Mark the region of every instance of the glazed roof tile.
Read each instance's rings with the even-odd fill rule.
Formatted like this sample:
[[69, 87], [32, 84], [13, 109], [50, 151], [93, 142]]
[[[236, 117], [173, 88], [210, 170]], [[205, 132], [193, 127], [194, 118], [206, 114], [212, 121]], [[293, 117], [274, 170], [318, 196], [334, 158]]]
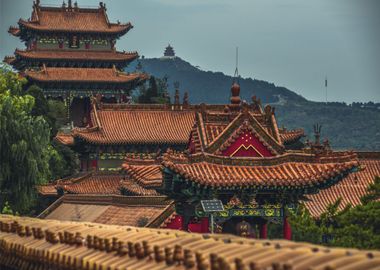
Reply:
[[42, 196], [53, 195], [58, 195], [57, 190], [60, 190], [67, 194], [92, 194], [103, 195], [107, 194], [112, 195], [118, 195], [126, 193], [129, 196], [158, 196], [158, 193], [154, 190], [148, 188], [153, 187], [148, 185], [142, 186], [138, 180], [126, 178], [125, 176], [118, 173], [102, 172], [103, 173], [97, 172], [95, 173], [92, 172], [59, 180], [47, 185], [42, 185], [37, 187], [39, 192]]
[[74, 138], [72, 134], [70, 132], [69, 134], [62, 132], [58, 132], [54, 139], [62, 144], [69, 146], [75, 145], [74, 144]]
[[45, 184], [47, 185], [43, 185], [37, 186], [38, 193], [44, 196], [50, 196], [48, 195], [56, 196], [58, 195], [57, 192], [56, 188], [54, 184]]
[[159, 164], [145, 164], [136, 165], [135, 163], [126, 161], [128, 162], [123, 162], [122, 169], [123, 167], [123, 172], [134, 181], [140, 185], [144, 187], [150, 187], [148, 188], [161, 186], [162, 182], [162, 166]]
[[[377, 269], [380, 262], [380, 252], [353, 249], [333, 248], [319, 246], [302, 242], [295, 242], [283, 240], [270, 240], [250, 239], [224, 234], [212, 234], [204, 235], [171, 230], [113, 226], [79, 222], [67, 222], [0, 215], [0, 267], [16, 269], [21, 265], [41, 269], [73, 268], [71, 262], [76, 262], [76, 268], [94, 270], [99, 268], [140, 270], [147, 269], [151, 270], [174, 269], [181, 270], [193, 268], [202, 269], [211, 265], [216, 269], [278, 269], [278, 265], [291, 269], [331, 269], [340, 270], [351, 269], [372, 270]], [[33, 234], [29, 234], [27, 227], [35, 229]]]
[[363, 168], [362, 170], [350, 174], [337, 184], [316, 194], [311, 195], [307, 195], [307, 197], [310, 201], [305, 201], [305, 205], [313, 217], [319, 217], [322, 213], [326, 211], [328, 205], [336, 202], [340, 197], [342, 200], [338, 210], [342, 210], [349, 204], [353, 206], [361, 204], [360, 198], [366, 194], [369, 184], [373, 183], [376, 176], [380, 177], [380, 159], [360, 159], [360, 163]]
[[288, 130], [284, 129], [281, 129], [279, 130], [281, 139], [283, 143], [290, 143], [295, 141], [305, 136], [304, 131], [303, 129]]
[[301, 188], [307, 186], [313, 186], [317, 187], [322, 186], [336, 177], [340, 177], [356, 169], [360, 165], [354, 153], [338, 153], [325, 158], [317, 157], [312, 155], [292, 154], [270, 158], [225, 158], [209, 155], [199, 155], [188, 158], [184, 156], [177, 156], [166, 154], [164, 158], [163, 165], [174, 173], [178, 174], [185, 179], [192, 181], [201, 185], [215, 187], [254, 187], [260, 189], [275, 187]]
[[89, 173], [85, 175], [77, 178], [66, 179], [62, 181], [58, 181], [56, 185], [56, 189], [62, 189], [65, 193], [76, 194], [111, 194], [120, 195], [120, 185], [122, 180], [122, 176], [118, 174], [97, 174]]
[[81, 50], [19, 50], [17, 49], [14, 54], [20, 57], [29, 59], [48, 60], [61, 60], [59, 59], [68, 60], [87, 60], [89, 61], [94, 60], [117, 61], [132, 61], [138, 57], [138, 52], [118, 52], [110, 50], [109, 51]]
[[[66, 8], [44, 7], [38, 6], [40, 7], [34, 7], [31, 18], [27, 21], [20, 18], [19, 22], [20, 28], [24, 27], [32, 30], [54, 32], [73, 32], [80, 33], [78, 32], [91, 33], [125, 33], [133, 27], [130, 23], [124, 24], [109, 23], [105, 8], [100, 7], [95, 9], [84, 8], [72, 9]], [[16, 29], [11, 32], [17, 34]]]
[[132, 196], [159, 196], [159, 195], [156, 190], [152, 189], [148, 189], [142, 186], [134, 180], [129, 179], [125, 179], [120, 182], [120, 188], [125, 191], [123, 192], [125, 195]]
[[80, 138], [90, 143], [97, 144], [180, 144], [185, 145], [189, 142], [190, 131], [194, 122], [194, 114], [192, 111], [178, 110], [130, 110], [98, 109], [94, 106], [91, 115], [91, 122], [94, 123], [94, 127], [82, 129], [74, 129], [73, 134], [75, 138]]
[[147, 79], [147, 75], [143, 74], [135, 73], [129, 74], [117, 71], [116, 69], [110, 68], [71, 68], [61, 67], [57, 68], [53, 67], [47, 67], [40, 70], [26, 70], [25, 73], [27, 77], [35, 81], [46, 82], [79, 82], [77, 81], [92, 83], [106, 82], [115, 83], [119, 83], [123, 84], [135, 81], [141, 81]]

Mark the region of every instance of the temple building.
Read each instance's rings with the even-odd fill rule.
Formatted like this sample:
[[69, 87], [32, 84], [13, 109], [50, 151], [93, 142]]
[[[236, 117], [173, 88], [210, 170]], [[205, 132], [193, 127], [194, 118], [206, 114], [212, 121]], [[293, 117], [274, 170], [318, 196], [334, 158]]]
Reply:
[[[73, 148], [80, 154], [82, 162], [82, 172], [80, 176], [63, 179], [39, 188], [42, 196], [50, 196], [81, 208], [85, 204], [94, 209], [103, 204], [113, 208], [113, 203], [104, 202], [104, 196], [146, 197], [145, 206], [154, 207], [154, 199], [149, 206], [149, 198], [166, 196], [171, 205], [154, 224], [155, 227], [185, 230], [193, 232], [208, 232], [210, 228], [209, 215], [202, 211], [200, 200], [219, 199], [223, 202], [225, 211], [215, 216], [216, 231], [256, 237], [267, 238], [267, 228], [271, 223], [283, 224], [285, 238], [291, 239], [291, 229], [286, 218], [286, 211], [303, 202], [314, 217], [318, 218], [328, 205], [342, 196], [341, 210], [348, 204], [357, 205], [376, 175], [380, 175], [380, 157], [377, 153], [337, 152], [331, 150], [327, 140], [321, 141], [321, 126], [315, 125], [315, 138], [313, 142], [301, 143], [304, 133], [302, 129], [290, 130], [278, 127], [273, 106], [263, 106], [258, 98], [253, 97], [250, 104], [240, 101], [240, 85], [234, 84], [231, 89], [231, 104], [213, 105], [193, 105], [188, 103], [187, 95], [181, 104], [177, 92], [174, 104], [105, 104], [93, 98], [90, 121], [91, 125], [85, 128], [75, 128], [69, 133], [58, 133], [56, 140]], [[68, 215], [58, 215], [54, 212], [69, 206], [62, 202], [47, 218], [54, 216], [64, 220], [71, 220]], [[84, 216], [82, 221], [94, 221]], [[149, 211], [143, 216], [151, 216]], [[96, 220], [106, 220], [99, 216]]]
[[112, 102], [121, 102], [126, 101], [129, 91], [146, 80], [149, 76], [139, 73], [125, 73], [121, 70], [138, 57], [138, 52], [120, 52], [116, 50], [116, 40], [126, 34], [133, 26], [129, 23], [123, 24], [119, 22], [113, 23], [108, 20], [106, 5], [101, 1], [98, 8], [80, 8], [76, 1], [73, 5], [71, 0], [59, 7], [42, 6], [38, 0], [33, 3], [33, 9], [30, 19], [26, 20], [22, 19], [18, 20], [18, 26], [9, 28], [9, 33], [19, 38], [26, 44], [26, 49], [16, 49], [14, 55], [3, 60], [19, 70], [21, 74], [27, 78], [30, 84], [35, 84], [42, 88], [46, 96], [63, 99], [68, 107], [68, 113], [75, 126], [87, 126], [90, 107], [89, 97], [98, 94], [105, 100]]

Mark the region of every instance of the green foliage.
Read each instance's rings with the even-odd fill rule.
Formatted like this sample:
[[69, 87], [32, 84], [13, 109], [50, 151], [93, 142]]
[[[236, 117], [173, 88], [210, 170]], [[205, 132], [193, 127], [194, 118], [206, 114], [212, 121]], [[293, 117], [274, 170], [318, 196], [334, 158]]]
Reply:
[[66, 121], [66, 111], [64, 103], [59, 100], [48, 100], [44, 97], [42, 89], [35, 85], [29, 87], [25, 93], [34, 97], [35, 103], [31, 112], [32, 116], [42, 116], [50, 126], [51, 132], [51, 137], [52, 141], [48, 148], [50, 176], [50, 180], [54, 180], [74, 174], [78, 170], [79, 163], [77, 154], [69, 148], [53, 141], [53, 139], [60, 127], [64, 125]]
[[353, 247], [364, 249], [380, 249], [380, 202], [373, 201], [363, 205], [357, 206], [344, 213], [337, 216], [334, 226], [333, 237], [330, 244], [334, 246]]
[[315, 219], [311, 216], [309, 212], [304, 205], [300, 204], [295, 210], [288, 210], [289, 216], [289, 221], [291, 225], [292, 231], [292, 236], [293, 240], [298, 241], [305, 241], [317, 244], [320, 244], [322, 241], [322, 228], [318, 226]]
[[52, 136], [55, 136], [60, 128], [66, 124], [66, 110], [65, 106], [63, 102], [59, 100], [49, 100], [47, 101], [48, 105], [48, 114], [47, 112], [46, 118], [49, 123], [51, 128], [51, 132]]
[[48, 154], [49, 136], [49, 128], [45, 120], [39, 116], [37, 117], [30, 115], [34, 105], [34, 98], [28, 95], [22, 96], [15, 95], [22, 89], [22, 82], [14, 75], [1, 72], [0, 77], [1, 85], [0, 98], [0, 189], [3, 194], [6, 201], [8, 201], [12, 209], [21, 213], [25, 213], [32, 205], [36, 197], [36, 193], [35, 186], [47, 182], [49, 174]]
[[368, 193], [361, 198], [362, 203], [364, 204], [368, 204], [369, 202], [376, 201], [380, 200], [380, 177], [378, 176], [374, 178], [374, 183], [371, 183], [368, 188]]
[[26, 80], [22, 78], [20, 78], [17, 74], [10, 71], [4, 68], [0, 68], [0, 94], [5, 94], [5, 92], [9, 91], [11, 95], [19, 95], [22, 93], [23, 85], [25, 84]]
[[372, 151], [376, 150], [380, 150], [380, 135], [379, 128], [380, 110], [376, 110], [365, 108], [350, 106], [340, 103], [327, 103], [306, 101], [302, 102], [295, 102], [289, 101], [282, 105], [276, 105], [276, 114], [279, 126], [284, 126], [290, 129], [302, 127], [305, 131], [309, 138], [313, 138], [313, 124], [318, 123], [322, 124], [322, 137], [328, 138], [333, 149], [345, 149], [368, 150]]
[[51, 134], [53, 138], [60, 128], [65, 124], [66, 116], [66, 111], [65, 106], [63, 102], [59, 100], [47, 100], [44, 96], [42, 89], [35, 85], [31, 85], [26, 91], [25, 94], [33, 96], [35, 101], [31, 114], [34, 116], [43, 116], [46, 121], [49, 125], [51, 129]]
[[359, 205], [355, 207], [351, 207], [351, 205], [347, 205], [343, 210], [339, 210], [342, 200], [338, 199], [335, 203], [329, 205], [324, 213], [322, 213], [318, 220], [312, 218], [304, 206], [300, 205], [296, 211], [289, 213], [293, 234], [293, 239], [297, 241], [303, 241], [315, 243], [321, 243], [332, 246], [337, 246], [353, 248], [368, 249], [380, 249], [380, 205], [379, 196], [380, 178], [376, 177], [374, 183], [368, 187], [368, 194], [362, 198], [363, 205]]
[[27, 95], [33, 96], [35, 102], [32, 110], [31, 113], [32, 116], [44, 116], [48, 114], [49, 110], [48, 103], [45, 97], [44, 97], [42, 89], [35, 85], [33, 85], [29, 87], [25, 93]]
[[151, 76], [149, 81], [149, 85], [147, 89], [145, 85], [143, 85], [140, 89], [138, 99], [138, 103], [157, 104], [162, 104], [170, 102], [170, 101], [167, 96], [167, 78], [165, 77], [162, 79], [156, 78], [153, 76]]
[[53, 142], [51, 146], [49, 146], [50, 157], [49, 161], [49, 165], [51, 173], [51, 179], [54, 180], [69, 176], [77, 172], [79, 168], [79, 161], [77, 153], [76, 153], [68, 147], [59, 143]]
[[9, 215], [13, 215], [13, 211], [10, 206], [9, 204], [10, 203], [6, 201], [4, 204], [2, 211], [0, 213], [3, 214]]

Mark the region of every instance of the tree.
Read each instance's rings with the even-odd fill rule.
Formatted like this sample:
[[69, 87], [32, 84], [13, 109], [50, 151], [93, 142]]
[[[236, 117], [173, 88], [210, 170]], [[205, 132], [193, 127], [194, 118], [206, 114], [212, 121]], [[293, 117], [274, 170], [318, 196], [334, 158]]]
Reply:
[[[36, 185], [47, 182], [49, 175], [48, 153], [49, 137], [49, 127], [45, 120], [40, 116], [35, 117], [31, 115], [34, 104], [34, 99], [31, 95], [20, 96], [16, 95], [21, 92], [23, 81], [18, 79], [17, 75], [12, 74], [8, 71], [1, 70], [0, 75], [0, 169], [0, 189], [3, 199], [0, 203], [4, 204], [4, 201], [8, 201], [12, 210], [24, 213], [28, 211], [32, 205], [36, 197]], [[1, 210], [4, 205], [0, 205]]]
[[346, 247], [352, 247], [364, 249], [380, 249], [380, 202], [376, 201], [371, 201], [366, 204], [357, 206], [336, 217], [336, 224], [333, 231], [333, 237], [330, 245]]
[[361, 198], [361, 200], [363, 204], [367, 204], [372, 201], [378, 201], [380, 198], [380, 176], [376, 176], [374, 180], [374, 183], [370, 184], [368, 188], [368, 193]]
[[52, 137], [54, 137], [57, 133], [60, 128], [66, 124], [66, 110], [65, 106], [63, 102], [59, 100], [49, 100], [47, 101], [48, 105], [48, 112], [45, 118], [49, 123], [51, 130]]
[[44, 97], [42, 89], [35, 85], [33, 85], [29, 87], [25, 93], [27, 95], [34, 97], [34, 104], [33, 108], [31, 112], [31, 115], [36, 116], [47, 116], [49, 109], [48, 103], [45, 97]]
[[303, 204], [299, 204], [295, 210], [291, 210], [287, 211], [289, 215], [289, 221], [291, 225], [292, 231], [292, 236], [293, 240], [298, 241], [305, 241], [317, 244], [320, 244], [322, 241], [322, 228], [318, 226], [315, 219], [311, 216], [309, 212]]
[[30, 207], [35, 199], [36, 192], [35, 185], [47, 182], [49, 174], [48, 154], [49, 136], [49, 127], [42, 117], [34, 117], [30, 115], [33, 105], [33, 98], [30, 96], [12, 96], [9, 91], [0, 95], [0, 176], [0, 188], [12, 209], [21, 213], [25, 213]]
[[379, 202], [380, 194], [380, 177], [375, 177], [374, 182], [367, 187], [368, 193], [361, 198], [362, 204], [352, 208], [347, 208], [334, 217], [334, 227], [332, 240], [330, 244], [335, 246], [352, 247], [367, 249], [380, 249], [380, 200]]
[[49, 162], [49, 166], [51, 173], [51, 179], [54, 180], [69, 176], [76, 173], [79, 167], [79, 161], [78, 156], [73, 150], [68, 147], [56, 142], [54, 140], [49, 148], [50, 156]]
[[162, 79], [156, 78], [153, 76], [151, 76], [149, 82], [149, 86], [146, 90], [145, 86], [140, 87], [140, 94], [138, 98], [138, 102], [141, 103], [162, 104], [170, 102], [170, 101], [165, 94], [166, 92], [167, 94], [167, 78], [165, 77]]

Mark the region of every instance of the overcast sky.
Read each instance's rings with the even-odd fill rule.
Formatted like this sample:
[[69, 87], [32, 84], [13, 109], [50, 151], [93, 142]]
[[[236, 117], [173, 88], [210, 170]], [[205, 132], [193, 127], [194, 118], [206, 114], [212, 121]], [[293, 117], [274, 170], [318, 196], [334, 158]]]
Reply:
[[[290, 89], [312, 100], [321, 101], [325, 99], [324, 81], [326, 74], [328, 78], [328, 101], [380, 101], [380, 1], [374, 0], [185, 0], [103, 0], [107, 5], [109, 17], [111, 21], [132, 22], [134, 28], [117, 42], [118, 50], [135, 50], [147, 57], [159, 57], [168, 43], [172, 44], [178, 56], [205, 70], [220, 71], [232, 75], [235, 67], [235, 47], [239, 46], [239, 71], [242, 76], [265, 80]], [[8, 26], [16, 24], [19, 18], [30, 18], [32, 0], [0, 0], [0, 58], [12, 54], [15, 47], [23, 48], [23, 45], [7, 33]], [[89, 0], [78, 0], [79, 6], [97, 6], [99, 1]], [[61, 4], [62, 0], [41, 0], [42, 4]]]

